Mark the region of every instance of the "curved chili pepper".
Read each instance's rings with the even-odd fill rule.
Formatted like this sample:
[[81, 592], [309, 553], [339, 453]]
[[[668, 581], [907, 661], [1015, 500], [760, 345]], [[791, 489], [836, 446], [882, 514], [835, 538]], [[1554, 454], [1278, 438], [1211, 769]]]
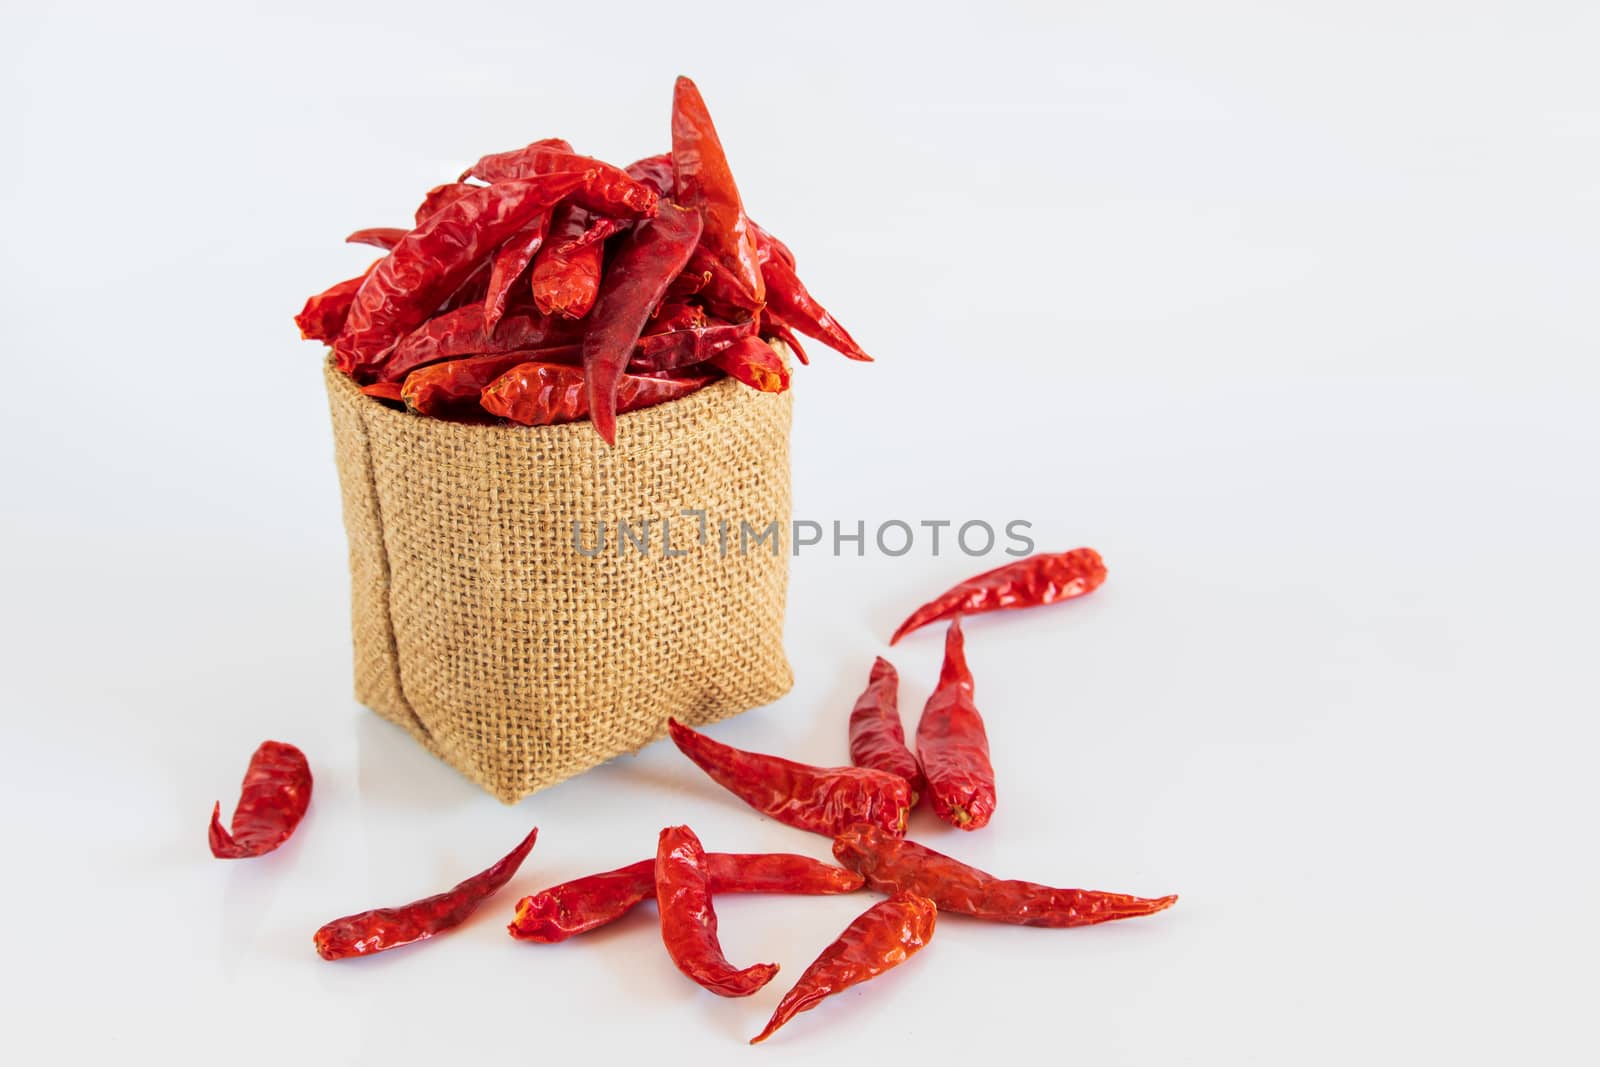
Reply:
[[726, 997], [748, 996], [765, 986], [779, 970], [777, 963], [755, 964], [739, 970], [726, 960], [717, 937], [717, 918], [712, 902], [710, 880], [705, 853], [699, 840], [687, 825], [662, 829], [659, 840], [654, 875], [663, 942], [674, 963], [683, 973], [708, 990]]
[[377, 376], [383, 380], [399, 381], [419, 367], [457, 357], [495, 354], [574, 343], [580, 338], [576, 328], [563, 320], [531, 315], [509, 315], [499, 321], [493, 331], [485, 330], [482, 302], [476, 302], [432, 318], [402, 338], [377, 367]]
[[396, 908], [373, 909], [331, 921], [317, 931], [313, 939], [319, 955], [329, 961], [373, 954], [427, 939], [461, 925], [491, 896], [510, 881], [534, 846], [538, 831], [535, 827], [515, 849], [487, 869], [463, 881], [448, 891]]
[[849, 358], [860, 361], [871, 361], [872, 357], [866, 353], [844, 328], [807, 290], [796, 274], [793, 267], [780, 255], [770, 255], [760, 266], [766, 281], [766, 299], [774, 314], [791, 327], [826, 344]]
[[790, 374], [781, 357], [761, 338], [751, 336], [721, 350], [710, 358], [711, 364], [743, 384], [763, 392], [780, 393], [788, 389], [790, 384]]
[[929, 898], [911, 893], [900, 893], [871, 907], [850, 923], [840, 936], [819, 955], [781, 1000], [763, 1031], [751, 1039], [750, 1044], [761, 1043], [796, 1015], [816, 1007], [823, 999], [881, 974], [907, 961], [930, 941], [936, 925], [937, 907]]
[[376, 382], [360, 387], [360, 391], [365, 395], [380, 400], [403, 403], [402, 384], [393, 382]]
[[400, 228], [370, 228], [353, 232], [345, 238], [345, 243], [370, 245], [386, 250], [392, 249], [410, 231]]
[[760, 311], [764, 305], [750, 296], [726, 266], [704, 245], [695, 248], [685, 269], [691, 283], [700, 286], [693, 292], [708, 308], [720, 317], [731, 320], [744, 319]]
[[209, 829], [209, 844], [212, 854], [219, 859], [251, 858], [273, 851], [291, 836], [307, 810], [312, 792], [312, 776], [304, 754], [293, 745], [269, 740], [262, 743], [253, 754], [242, 783], [241, 796], [232, 816], [231, 831], [223, 827], [220, 818], [220, 802], [216, 804]]
[[439, 185], [430, 189], [414, 213], [414, 221], [419, 226], [425, 222], [443, 208], [467, 195], [474, 193], [483, 188], [483, 186], [458, 181]]
[[437, 416], [462, 413], [479, 408], [483, 390], [511, 369], [534, 360], [549, 360], [563, 353], [575, 363], [579, 352], [574, 345], [561, 349], [557, 348], [516, 351], [455, 359], [420, 367], [407, 376], [401, 389], [401, 399], [414, 413]]
[[672, 114], [672, 159], [676, 202], [699, 213], [704, 221], [704, 243], [758, 307], [765, 298], [765, 283], [758, 263], [755, 240], [720, 140], [698, 89], [688, 77], [680, 77], [676, 80]]
[[780, 258], [792, 269], [796, 269], [796, 258], [788, 246], [769, 231], [755, 223], [753, 219], [748, 221], [756, 239], [758, 263], [764, 264], [774, 256]]
[[770, 308], [763, 308], [760, 317], [760, 335], [769, 339], [776, 339], [782, 342], [791, 350], [802, 365], [809, 365], [809, 359], [797, 336], [782, 320], [772, 313]]
[[[517, 150], [485, 156], [462, 174], [462, 181], [471, 176], [492, 183], [502, 183], [562, 172], [580, 172], [585, 174], [584, 190], [587, 198], [604, 205], [616, 205], [624, 217], [649, 217], [654, 214], [658, 197], [655, 191], [634, 179], [621, 169], [596, 159], [557, 147], [549, 141], [539, 141]], [[601, 207], [593, 207], [600, 214], [608, 213]]]
[[900, 776], [908, 782], [911, 792], [911, 806], [915, 807], [924, 785], [920, 763], [906, 745], [898, 704], [899, 676], [892, 664], [877, 656], [870, 672], [867, 686], [854, 705], [849, 721], [849, 745], [851, 761], [856, 766], [872, 768]]
[[994, 569], [963, 581], [917, 609], [896, 630], [890, 641], [891, 646], [908, 633], [931, 623], [960, 615], [971, 615], [999, 610], [1040, 606], [1083, 596], [1097, 589], [1106, 578], [1106, 568], [1099, 554], [1092, 548], [1080, 548], [1061, 553], [1036, 555]]
[[359, 290], [343, 330], [333, 346], [337, 365], [344, 372], [364, 377], [402, 336], [426, 320], [477, 268], [493, 249], [559, 200], [576, 192], [585, 179], [583, 174], [563, 173], [482, 187], [445, 206], [409, 234], [379, 264]]
[[868, 822], [896, 835], [904, 832], [910, 808], [910, 788], [904, 778], [868, 767], [822, 768], [726, 746], [674, 720], [669, 718], [670, 736], [677, 747], [712, 779], [757, 810], [778, 821], [803, 830], [833, 836], [855, 822]]
[[[566, 882], [521, 899], [508, 929], [514, 938], [541, 943], [557, 943], [617, 920], [642, 901], [655, 896], [655, 860], [644, 860], [619, 869]], [[854, 892], [864, 883], [860, 875], [832, 865], [794, 854], [739, 854], [707, 853], [706, 867], [711, 893], [778, 893], [794, 895], [836, 894]]]
[[684, 266], [700, 238], [702, 222], [698, 214], [663, 201], [656, 217], [641, 222], [624, 237], [610, 264], [583, 343], [583, 357], [590, 415], [596, 430], [608, 444], [615, 444], [615, 419], [618, 408], [618, 389], [625, 365], [648, 320], [672, 280]]
[[332, 342], [342, 330], [357, 292], [381, 260], [373, 262], [362, 275], [336, 283], [324, 291], [309, 298], [294, 320], [301, 333], [302, 339]]
[[[543, 362], [527, 362], [511, 368], [482, 390], [480, 403], [484, 410], [525, 425], [546, 425], [579, 420], [590, 414], [587, 386], [583, 370], [575, 366]], [[663, 378], [622, 374], [617, 376], [613, 401], [616, 413], [630, 412], [687, 396], [714, 380], [705, 376]]]
[[557, 209], [548, 239], [535, 257], [530, 282], [531, 293], [537, 309], [544, 315], [558, 315], [570, 319], [581, 318], [589, 312], [599, 291], [604, 255], [604, 240], [578, 246], [574, 242], [590, 231], [590, 214], [575, 205], [565, 204]]
[[832, 851], [840, 864], [863, 875], [869, 888], [883, 893], [912, 892], [931, 898], [941, 912], [963, 914], [987, 921], [1046, 927], [1073, 927], [1153, 914], [1171, 906], [1179, 898], [1175, 895], [1151, 899], [1123, 894], [1051, 887], [1032, 882], [1000, 879], [917, 843], [886, 834], [876, 827], [864, 824], [850, 828], [836, 838]]
[[543, 243], [550, 216], [547, 212], [538, 215], [521, 230], [506, 240], [494, 254], [487, 290], [483, 306], [484, 330], [492, 332], [505, 312], [507, 300], [514, 282], [519, 279]]
[[939, 817], [963, 830], [978, 830], [988, 824], [996, 805], [995, 780], [984, 723], [975, 705], [973, 680], [965, 659], [963, 638], [959, 616], [950, 623], [939, 683], [925, 705], [917, 731], [917, 753], [932, 806]]
[[629, 176], [653, 189], [662, 198], [672, 197], [675, 187], [675, 180], [673, 156], [670, 152], [646, 157], [636, 161], [624, 169]]

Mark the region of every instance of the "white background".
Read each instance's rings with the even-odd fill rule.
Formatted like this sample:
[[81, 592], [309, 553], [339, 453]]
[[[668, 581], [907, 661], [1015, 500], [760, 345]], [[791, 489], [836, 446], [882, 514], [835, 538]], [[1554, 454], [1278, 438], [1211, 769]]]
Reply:
[[[893, 16], [849, 6], [385, 4], [9, 5], [3, 18], [4, 570], [4, 1039], [27, 1061], [370, 1063], [1070, 1062], [1087, 1064], [1594, 1061], [1597, 549], [1595, 294], [1600, 282], [1600, 22], [1593, 5], [1476, 3], [936, 5]], [[855, 366], [819, 347], [797, 377], [796, 514], [821, 521], [1028, 518], [1043, 548], [1099, 547], [1112, 577], [1089, 601], [970, 624], [969, 650], [1000, 776], [1000, 811], [987, 832], [963, 836], [919, 813], [913, 834], [1000, 874], [1183, 899], [1160, 917], [1085, 930], [1039, 931], [944, 920], [930, 949], [899, 971], [802, 1016], [762, 1049], [744, 1048], [787, 985], [868, 899], [726, 899], [719, 907], [731, 959], [780, 961], [785, 973], [747, 1002], [716, 999], [679, 976], [660, 949], [649, 906], [616, 928], [558, 948], [514, 944], [502, 929], [517, 894], [648, 855], [663, 823], [690, 822], [714, 849], [826, 852], [826, 841], [754, 817], [662, 744], [507, 809], [349, 698], [348, 586], [319, 354], [289, 321], [307, 294], [361, 269], [371, 253], [338, 243], [351, 228], [402, 223], [421, 192], [480, 154], [554, 134], [619, 163], [666, 147], [672, 76], [693, 74], [713, 109], [751, 212], [796, 248], [805, 278], [880, 361]], [[789, 698], [713, 730], [723, 740], [826, 764], [845, 759], [844, 717], [886, 635], [913, 604], [1001, 558], [932, 557], [925, 546], [903, 559], [806, 554], [794, 561], [786, 642], [799, 680]], [[437, 892], [504, 853], [532, 823], [542, 838], [513, 886], [455, 935], [366, 962], [321, 963], [309, 936], [328, 917]], [[299, 743], [317, 771], [314, 809], [288, 846], [257, 862], [213, 861], [202, 836], [214, 798], [231, 808], [249, 751], [266, 736]], [[910, 725], [932, 685], [941, 641], [929, 630], [895, 650]]]

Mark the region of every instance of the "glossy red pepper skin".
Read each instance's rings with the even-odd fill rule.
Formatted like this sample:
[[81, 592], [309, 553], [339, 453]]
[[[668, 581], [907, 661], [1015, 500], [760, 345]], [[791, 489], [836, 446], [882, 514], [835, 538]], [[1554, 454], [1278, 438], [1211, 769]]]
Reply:
[[[483, 157], [463, 174], [462, 178], [474, 177], [490, 183], [502, 183], [562, 172], [580, 172], [585, 174], [585, 198], [599, 204], [615, 205], [622, 218], [651, 217], [655, 212], [658, 196], [655, 191], [632, 178], [625, 171], [596, 159], [564, 150], [550, 141], [540, 141], [516, 150]], [[605, 210], [594, 208], [605, 215]]]
[[893, 665], [883, 657], [877, 657], [870, 671], [867, 686], [854, 705], [849, 721], [849, 747], [851, 762], [856, 766], [876, 769], [902, 777], [908, 782], [911, 792], [911, 806], [915, 807], [924, 786], [920, 762], [907, 746], [898, 706], [899, 677]]
[[404, 402], [402, 387], [400, 383], [388, 382], [376, 382], [360, 387], [360, 391], [365, 395], [376, 399], [400, 403]]
[[416, 228], [383, 259], [358, 291], [344, 329], [333, 345], [337, 367], [363, 382], [371, 379], [375, 367], [399, 339], [433, 315], [443, 300], [458, 289], [500, 244], [560, 200], [575, 193], [585, 178], [580, 174], [565, 173], [483, 187], [448, 204]]
[[[401, 398], [408, 408], [421, 415], [442, 416], [482, 411], [480, 405], [483, 390], [507, 372], [518, 366], [564, 350], [517, 350], [511, 352], [459, 358], [421, 367], [407, 376], [401, 390]], [[574, 363], [577, 357], [577, 347], [568, 346], [564, 351]]]
[[443, 183], [430, 189], [414, 213], [414, 222], [420, 226], [444, 207], [464, 196], [475, 193], [484, 186], [462, 182]]
[[1106, 576], [1106, 568], [1099, 554], [1092, 548], [1080, 548], [1061, 553], [1036, 555], [1007, 564], [963, 581], [917, 609], [900, 625], [891, 638], [891, 646], [907, 634], [925, 625], [958, 616], [1046, 605], [1083, 596], [1100, 587]]
[[504, 314], [513, 284], [520, 279], [544, 241], [550, 214], [546, 212], [538, 215], [524, 227], [505, 242], [494, 254], [487, 290], [483, 304], [484, 330], [492, 332]]
[[991, 922], [1046, 927], [1075, 927], [1153, 914], [1172, 906], [1179, 897], [1143, 898], [1123, 894], [1051, 887], [1032, 882], [1000, 879], [917, 843], [882, 833], [878, 828], [862, 824], [848, 829], [836, 839], [832, 851], [841, 865], [865, 876], [867, 888], [884, 893], [912, 892], [931, 898], [941, 912], [963, 914]]
[[766, 281], [766, 299], [772, 313], [790, 327], [819, 340], [851, 359], [865, 362], [872, 359], [833, 316], [811, 295], [788, 262], [781, 255], [769, 255], [760, 266]]
[[304, 754], [292, 744], [266, 740], [253, 753], [241, 786], [241, 796], [233, 814], [230, 830], [222, 826], [219, 803], [215, 806], [208, 833], [210, 850], [219, 859], [251, 858], [273, 851], [289, 838], [303, 817], [309, 805], [312, 789], [312, 776]]
[[781, 1000], [763, 1031], [751, 1039], [751, 1045], [764, 1041], [796, 1015], [816, 1007], [825, 998], [880, 975], [905, 962], [930, 942], [936, 925], [937, 907], [930, 899], [911, 893], [899, 893], [862, 913], [819, 956]]
[[302, 339], [332, 342], [342, 331], [357, 292], [381, 260], [377, 260], [361, 275], [335, 284], [323, 292], [308, 298], [301, 312], [295, 316], [295, 323], [300, 328]]
[[950, 623], [939, 683], [925, 705], [917, 731], [917, 756], [922, 768], [926, 791], [937, 816], [968, 832], [988, 824], [996, 805], [995, 775], [990, 759], [986, 728], [974, 702], [974, 683], [965, 658], [963, 637], [959, 617]]
[[317, 931], [313, 940], [320, 956], [329, 961], [374, 954], [430, 938], [462, 924], [490, 897], [511, 880], [534, 846], [538, 832], [536, 827], [511, 852], [487, 869], [463, 881], [448, 891], [400, 907], [374, 909], [331, 921]]
[[592, 307], [599, 291], [605, 251], [603, 239], [579, 246], [575, 244], [589, 231], [591, 216], [581, 208], [568, 204], [557, 209], [549, 237], [534, 259], [530, 282], [531, 293], [536, 307], [542, 314], [574, 319], [582, 318]]
[[419, 367], [465, 356], [487, 355], [576, 343], [581, 336], [573, 325], [562, 320], [538, 315], [510, 315], [500, 320], [492, 332], [485, 330], [482, 302], [475, 302], [434, 317], [404, 337], [378, 367], [377, 375], [381, 380], [400, 381]]
[[[482, 390], [480, 404], [485, 411], [525, 425], [540, 426], [581, 420], [590, 414], [587, 384], [583, 371], [576, 366], [544, 362], [526, 362], [508, 370]], [[625, 413], [678, 399], [702, 388], [714, 379], [704, 376], [660, 378], [622, 373], [618, 377], [613, 399], [616, 413]]]
[[700, 215], [664, 201], [655, 218], [642, 221], [625, 235], [610, 262], [583, 341], [583, 351], [588, 409], [596, 430], [608, 444], [615, 444], [615, 421], [618, 408], [618, 390], [626, 364], [650, 317], [674, 277], [682, 270], [702, 234]]
[[756, 964], [740, 970], [728, 962], [720, 947], [706, 855], [697, 836], [686, 825], [662, 829], [659, 840], [654, 875], [663, 943], [678, 969], [703, 987], [724, 997], [745, 997], [764, 987], [779, 970], [777, 963]]
[[759, 320], [759, 335], [770, 340], [778, 340], [786, 345], [802, 365], [809, 365], [808, 356], [797, 336], [781, 319], [771, 313], [770, 308], [763, 308]]
[[386, 250], [392, 249], [410, 231], [398, 228], [370, 228], [353, 232], [345, 238], [345, 243], [370, 245]]
[[669, 734], [677, 747], [715, 781], [754, 808], [783, 824], [832, 837], [856, 822], [868, 822], [896, 835], [904, 832], [910, 808], [910, 786], [899, 776], [866, 767], [821, 768], [773, 756], [745, 751], [724, 745], [670, 718]]
[[629, 176], [651, 188], [662, 198], [672, 197], [675, 190], [675, 179], [673, 157], [670, 152], [646, 157], [631, 164], [625, 169]]
[[[514, 938], [541, 943], [557, 943], [617, 920], [643, 900], [655, 898], [655, 860], [644, 860], [619, 869], [570, 881], [522, 898], [508, 929]], [[862, 887], [862, 876], [832, 865], [794, 854], [739, 854], [707, 853], [706, 866], [711, 893], [773, 893], [802, 895], [850, 893]]]
[[698, 212], [704, 220], [703, 242], [758, 307], [765, 298], [765, 284], [757, 259], [755, 236], [744, 209], [724, 151], [708, 111], [695, 84], [686, 77], [678, 77], [675, 88], [671, 122], [674, 199], [680, 204]]
[[743, 384], [763, 392], [781, 393], [790, 387], [790, 372], [780, 356], [762, 338], [751, 336], [727, 347], [711, 357], [711, 364]]

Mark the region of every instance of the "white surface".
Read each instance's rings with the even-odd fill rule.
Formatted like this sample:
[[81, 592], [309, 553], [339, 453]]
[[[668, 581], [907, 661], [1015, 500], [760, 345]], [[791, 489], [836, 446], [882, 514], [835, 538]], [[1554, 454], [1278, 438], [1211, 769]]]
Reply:
[[[390, 3], [350, 6], [10, 5], [3, 17], [6, 348], [2, 800], [7, 816], [5, 1039], [21, 1059], [176, 1063], [1013, 1062], [1139, 1063], [1594, 1062], [1597, 561], [1595, 318], [1600, 170], [1592, 4], [1086, 5], [933, 9], [904, 24], [866, 9], [657, 6], [575, 22], [559, 7]], [[366, 264], [344, 232], [402, 221], [419, 192], [482, 152], [553, 134], [623, 162], [665, 146], [672, 75], [695, 75], [714, 110], [752, 213], [795, 246], [806, 278], [881, 361], [862, 368], [822, 350], [797, 379], [796, 513], [816, 519], [1030, 518], [1042, 547], [1099, 546], [1113, 573], [1100, 595], [1068, 608], [971, 624], [968, 644], [1000, 774], [1000, 811], [988, 832], [964, 836], [917, 817], [916, 836], [1004, 874], [1184, 899], [1159, 918], [1071, 932], [947, 923], [913, 963], [796, 1021], [761, 1051], [744, 1048], [782, 992], [867, 899], [730, 899], [720, 905], [729, 956], [784, 964], [774, 986], [743, 1003], [710, 997], [677, 975], [658, 946], [649, 907], [615, 929], [556, 949], [514, 944], [501, 930], [517, 893], [647, 855], [661, 824], [688, 821], [713, 848], [826, 851], [826, 842], [752, 817], [664, 745], [504, 808], [350, 701], [344, 547], [317, 355], [288, 322], [306, 294]], [[842, 760], [846, 711], [892, 624], [926, 595], [995, 561], [812, 555], [795, 561], [787, 640], [799, 681], [791, 697], [714, 730], [720, 739], [822, 762]], [[506, 894], [455, 936], [364, 963], [322, 964], [309, 935], [327, 917], [437, 891], [503, 853], [533, 823], [540, 845]], [[318, 775], [313, 811], [289, 846], [259, 862], [214, 862], [201, 836], [213, 798], [231, 805], [249, 751], [266, 736], [303, 745]], [[896, 650], [909, 725], [932, 684], [940, 640], [930, 631]]]

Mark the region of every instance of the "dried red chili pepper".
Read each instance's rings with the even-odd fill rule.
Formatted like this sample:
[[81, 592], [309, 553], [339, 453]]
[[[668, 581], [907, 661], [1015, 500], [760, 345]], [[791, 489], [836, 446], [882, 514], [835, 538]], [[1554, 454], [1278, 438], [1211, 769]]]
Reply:
[[1073, 927], [1153, 914], [1171, 906], [1179, 898], [1175, 895], [1151, 899], [1123, 894], [1051, 887], [1032, 882], [1000, 879], [917, 843], [888, 835], [875, 827], [864, 824], [850, 828], [836, 838], [832, 852], [842, 865], [863, 875], [869, 888], [884, 893], [912, 892], [931, 898], [941, 912], [963, 914], [993, 922], [1046, 927]]
[[530, 280], [531, 293], [537, 308], [542, 314], [574, 319], [581, 318], [589, 312], [598, 294], [604, 261], [603, 239], [580, 247], [572, 244], [589, 230], [591, 215], [575, 205], [565, 204], [557, 209], [548, 239], [535, 257]]
[[[523, 350], [449, 360], [419, 368], [407, 376], [401, 390], [401, 398], [408, 408], [422, 415], [438, 416], [463, 413], [479, 409], [483, 390], [508, 371], [532, 360], [550, 357], [564, 351], [559, 349]], [[566, 346], [564, 353], [575, 363], [579, 353], [575, 346]]]
[[463, 182], [443, 183], [430, 189], [414, 213], [414, 220], [417, 225], [421, 225], [443, 208], [464, 196], [475, 193], [484, 186]]
[[[655, 860], [644, 860], [619, 869], [569, 881], [521, 899], [508, 929], [514, 938], [541, 943], [557, 943], [617, 920], [642, 901], [655, 897]], [[707, 853], [706, 868], [711, 893], [775, 893], [802, 895], [850, 893], [863, 885], [861, 875], [802, 856], [790, 854], [739, 854]]]
[[809, 365], [808, 356], [795, 333], [779, 318], [771, 312], [770, 308], [763, 308], [759, 319], [760, 325], [759, 334], [764, 337], [781, 341], [790, 349], [802, 365]]
[[646, 157], [636, 161], [624, 169], [629, 176], [653, 189], [661, 198], [671, 197], [675, 189], [675, 179], [673, 157], [670, 152]]
[[507, 302], [513, 283], [519, 279], [538, 251], [545, 238], [545, 233], [550, 217], [548, 212], [537, 216], [521, 230], [506, 240], [495, 253], [483, 307], [484, 329], [489, 332], [493, 331], [505, 312]]
[[673, 278], [683, 269], [701, 234], [700, 215], [664, 201], [655, 218], [642, 221], [624, 237], [610, 263], [582, 345], [590, 416], [597, 431], [608, 444], [615, 444], [615, 418], [618, 408], [618, 389], [624, 368], [650, 316]]
[[392, 249], [410, 231], [400, 228], [370, 228], [353, 232], [345, 238], [345, 243], [369, 245], [386, 250]]
[[690, 303], [664, 300], [653, 312], [644, 331], [644, 337], [677, 330], [698, 329], [708, 326], [710, 322], [705, 309]]
[[674, 963], [683, 973], [708, 990], [726, 997], [748, 996], [765, 986], [779, 970], [777, 963], [755, 964], [741, 970], [728, 962], [721, 949], [717, 934], [717, 917], [713, 906], [706, 854], [698, 838], [686, 825], [662, 829], [659, 840], [654, 875], [663, 942]]
[[718, 316], [732, 321], [751, 317], [762, 309], [763, 305], [749, 294], [733, 275], [709, 249], [702, 245], [696, 247], [685, 269], [691, 283], [699, 286], [693, 294]]
[[712, 361], [717, 354], [754, 334], [754, 321], [742, 323], [712, 323], [699, 327], [685, 327], [642, 336], [628, 363], [628, 372], [639, 374], [678, 371]]
[[999, 610], [1039, 606], [1079, 597], [1094, 591], [1103, 583], [1107, 573], [1104, 562], [1093, 548], [1080, 548], [1061, 553], [1036, 555], [994, 569], [963, 581], [917, 609], [900, 626], [891, 638], [891, 646], [908, 633], [931, 623], [960, 615], [971, 615]]
[[716, 353], [709, 362], [743, 384], [764, 392], [780, 393], [788, 389], [790, 384], [789, 370], [779, 355], [761, 338], [752, 336], [744, 339]]
[[222, 859], [248, 858], [262, 855], [279, 847], [293, 832], [308, 808], [312, 790], [312, 776], [304, 754], [293, 745], [269, 740], [261, 744], [253, 754], [242, 783], [240, 799], [232, 816], [231, 831], [223, 827], [220, 818], [220, 802], [216, 804], [209, 829], [209, 845], [213, 856]]
[[769, 231], [755, 223], [753, 219], [748, 221], [756, 240], [758, 262], [764, 264], [773, 256], [780, 258], [792, 269], [796, 268], [796, 258], [788, 246]]
[[295, 320], [303, 339], [332, 342], [342, 330], [357, 292], [381, 260], [376, 260], [359, 276], [337, 283], [326, 290], [309, 298]]
[[902, 777], [871, 768], [825, 768], [802, 764], [775, 756], [745, 751], [718, 742], [670, 718], [669, 733], [677, 748], [719, 784], [757, 810], [785, 824], [831, 837], [855, 822], [867, 822], [893, 833], [904, 833], [910, 806], [910, 787]]
[[823, 999], [879, 975], [903, 963], [929, 943], [936, 925], [937, 908], [932, 900], [912, 893], [901, 893], [876, 904], [852, 921], [838, 938], [824, 950], [783, 997], [763, 1031], [750, 1040], [752, 1045], [763, 1041], [796, 1015], [816, 1007]]
[[703, 242], [757, 305], [765, 299], [765, 285], [757, 259], [755, 240], [720, 140], [698, 89], [688, 77], [678, 77], [675, 87], [672, 115], [672, 159], [676, 202], [698, 212], [704, 220]]
[[860, 361], [872, 361], [870, 357], [844, 328], [807, 290], [796, 274], [793, 267], [780, 255], [771, 255], [760, 265], [767, 284], [766, 299], [773, 313], [787, 325], [828, 345], [849, 358]]
[[959, 617], [950, 622], [939, 682], [924, 708], [917, 731], [917, 753], [929, 798], [937, 816], [965, 831], [977, 830], [988, 824], [996, 805], [995, 780], [984, 723], [975, 705], [973, 680], [965, 658]]
[[854, 705], [849, 721], [849, 745], [851, 761], [856, 766], [872, 768], [900, 776], [910, 784], [911, 806], [915, 806], [924, 786], [921, 766], [906, 744], [898, 704], [899, 676], [892, 664], [882, 657], [877, 657], [870, 672], [867, 686]]
[[435, 316], [402, 338], [377, 368], [377, 376], [384, 380], [400, 381], [418, 367], [464, 356], [487, 355], [576, 343], [581, 335], [574, 326], [559, 319], [530, 315], [509, 315], [499, 321], [492, 332], [485, 330], [482, 302], [475, 303]]
[[[546, 140], [516, 150], [485, 156], [462, 174], [462, 181], [471, 176], [492, 183], [502, 183], [562, 172], [580, 172], [585, 174], [585, 197], [600, 204], [620, 206], [623, 217], [648, 217], [653, 215], [658, 198], [656, 192], [629, 176], [625, 171], [596, 159], [558, 147]], [[608, 214], [604, 208], [586, 204], [600, 214]]]
[[490, 897], [510, 881], [534, 846], [538, 831], [536, 827], [511, 852], [487, 869], [463, 881], [448, 891], [400, 907], [374, 909], [331, 921], [317, 931], [313, 939], [319, 955], [329, 961], [373, 954], [427, 939], [461, 925]]
[[581, 174], [564, 173], [483, 187], [445, 206], [414, 230], [381, 261], [358, 292], [344, 330], [333, 344], [338, 368], [363, 379], [397, 341], [428, 318], [474, 271], [492, 250], [562, 198], [575, 194], [585, 178]]
[[[509, 369], [482, 390], [480, 403], [484, 410], [525, 425], [547, 425], [580, 420], [590, 414], [588, 391], [583, 371], [576, 366], [544, 362], [527, 362]], [[660, 378], [629, 374], [617, 375], [613, 401], [616, 413], [626, 413], [684, 397], [714, 380], [706, 376]]]
[[388, 382], [377, 382], [360, 387], [360, 391], [365, 395], [381, 400], [397, 402], [403, 402], [402, 387], [400, 383]]

